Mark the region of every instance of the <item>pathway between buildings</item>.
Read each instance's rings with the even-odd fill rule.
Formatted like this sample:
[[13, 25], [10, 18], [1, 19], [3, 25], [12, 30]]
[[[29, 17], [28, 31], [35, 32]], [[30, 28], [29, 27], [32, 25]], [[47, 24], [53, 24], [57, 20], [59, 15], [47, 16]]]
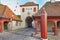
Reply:
[[[40, 40], [40, 35], [39, 37], [40, 33], [39, 31], [39, 34], [35, 35], [33, 35], [33, 38], [31, 34], [35, 32], [32, 31], [34, 30], [30, 28], [26, 28], [24, 29], [20, 29], [12, 31], [0, 33], [0, 40]], [[48, 36], [49, 40], [60, 40], [60, 33], [58, 36], [54, 36], [53, 33], [54, 32], [48, 32]]]

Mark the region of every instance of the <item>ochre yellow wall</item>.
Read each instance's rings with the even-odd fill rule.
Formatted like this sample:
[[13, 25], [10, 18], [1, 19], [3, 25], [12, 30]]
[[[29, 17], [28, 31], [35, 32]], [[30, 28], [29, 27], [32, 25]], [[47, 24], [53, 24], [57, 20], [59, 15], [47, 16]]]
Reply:
[[[54, 28], [54, 23], [52, 21], [48, 21], [47, 23], [47, 27], [48, 31], [52, 31], [53, 26]], [[38, 22], [38, 31], [40, 31], [41, 23], [42, 22]]]
[[48, 21], [48, 23], [47, 21], [48, 31], [52, 31], [53, 26], [54, 28], [54, 23], [52, 21]]

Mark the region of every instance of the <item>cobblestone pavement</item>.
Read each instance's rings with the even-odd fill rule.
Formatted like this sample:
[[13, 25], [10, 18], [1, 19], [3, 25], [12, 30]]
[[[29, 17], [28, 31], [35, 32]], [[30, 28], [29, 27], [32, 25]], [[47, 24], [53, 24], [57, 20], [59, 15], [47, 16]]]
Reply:
[[[39, 37], [40, 33], [39, 31], [39, 34], [31, 36], [33, 35], [30, 34], [34, 33], [32, 29], [31, 28], [27, 28], [25, 29], [20, 29], [13, 31], [0, 33], [0, 40], [40, 40], [40, 35]], [[60, 34], [57, 35], [59, 36], [54, 36], [53, 34], [55, 33], [52, 32], [48, 32], [48, 39], [51, 40], [60, 40]]]
[[31, 36], [31, 35], [33, 31], [32, 29], [28, 28], [26, 29], [21, 29], [13, 31], [0, 33], [0, 40], [40, 40], [40, 39], [32, 37]]

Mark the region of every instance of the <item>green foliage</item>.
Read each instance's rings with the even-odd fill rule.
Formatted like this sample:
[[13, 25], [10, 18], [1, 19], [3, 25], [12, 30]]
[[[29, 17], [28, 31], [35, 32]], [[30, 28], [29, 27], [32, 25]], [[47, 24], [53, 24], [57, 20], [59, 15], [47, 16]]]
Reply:
[[3, 6], [3, 4], [0, 4], [0, 6]]
[[17, 17], [21, 18], [21, 15], [17, 15]]

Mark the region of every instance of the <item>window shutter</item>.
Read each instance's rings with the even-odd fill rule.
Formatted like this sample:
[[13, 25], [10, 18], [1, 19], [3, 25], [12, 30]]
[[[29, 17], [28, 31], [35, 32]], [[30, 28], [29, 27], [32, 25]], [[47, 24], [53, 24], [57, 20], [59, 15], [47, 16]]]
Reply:
[[34, 7], [33, 11], [36, 12], [36, 7]]
[[25, 8], [22, 8], [22, 12], [25, 12]]

